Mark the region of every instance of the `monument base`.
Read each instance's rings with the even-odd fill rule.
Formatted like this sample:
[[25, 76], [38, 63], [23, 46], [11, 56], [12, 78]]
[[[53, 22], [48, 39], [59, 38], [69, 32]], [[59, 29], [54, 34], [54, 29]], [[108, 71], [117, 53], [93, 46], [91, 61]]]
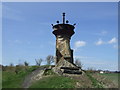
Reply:
[[83, 73], [83, 71], [78, 67], [74, 64], [69, 62], [64, 59], [61, 59], [55, 66], [53, 69], [54, 72], [60, 75], [79, 75]]

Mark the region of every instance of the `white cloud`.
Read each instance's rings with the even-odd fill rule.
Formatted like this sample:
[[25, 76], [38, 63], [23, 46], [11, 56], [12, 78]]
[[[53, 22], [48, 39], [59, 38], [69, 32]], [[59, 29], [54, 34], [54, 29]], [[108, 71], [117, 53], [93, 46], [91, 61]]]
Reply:
[[113, 37], [111, 40], [107, 41], [104, 42], [102, 39], [100, 39], [94, 44], [99, 45], [100, 45], [107, 44], [105, 45], [112, 44], [113, 46], [113, 48], [118, 49], [118, 45], [116, 44], [118, 41], [116, 37]]
[[75, 44], [75, 48], [77, 48], [82, 47], [86, 45], [86, 42], [84, 41], [76, 41]]
[[118, 38], [114, 37], [112, 39], [106, 42], [104, 42], [101, 38], [95, 43], [96, 45], [109, 44], [117, 43], [117, 39]]
[[110, 44], [117, 43], [117, 39], [118, 38], [114, 37], [109, 41], [108, 40], [108, 44]]
[[94, 44], [99, 45], [105, 44], [104, 43], [104, 41], [102, 39], [100, 39]]

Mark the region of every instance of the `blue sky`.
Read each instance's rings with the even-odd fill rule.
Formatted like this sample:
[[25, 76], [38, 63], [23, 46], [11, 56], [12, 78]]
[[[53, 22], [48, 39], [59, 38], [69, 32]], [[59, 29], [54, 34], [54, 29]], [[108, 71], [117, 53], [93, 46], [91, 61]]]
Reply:
[[19, 2], [17, 3], [3, 3], [2, 12], [3, 17], [2, 20], [2, 30], [3, 28], [2, 34], [3, 40], [2, 38], [3, 50], [3, 58], [2, 62], [4, 65], [8, 65], [11, 63], [17, 64], [22, 62], [27, 61], [32, 65], [36, 64], [35, 63], [35, 59], [37, 59], [41, 58], [45, 59], [47, 55], [55, 55], [55, 41], [56, 41], [55, 37], [52, 33], [52, 28], [51, 24], [55, 24], [58, 19], [61, 23], [62, 21], [62, 13], [65, 12], [66, 14], [66, 19], [69, 20], [70, 24], [72, 24], [76, 23], [75, 30], [75, 34], [72, 36], [71, 41], [71, 48], [74, 49], [74, 58], [79, 58], [80, 60], [83, 64], [83, 68], [89, 68], [91, 67], [96, 69], [111, 70], [118, 70], [118, 47], [117, 43], [118, 37], [118, 7], [117, 2], [107, 3], [108, 2], [100, 3], [92, 3], [84, 2], [86, 3], [80, 2], [72, 3], [62, 2], [55, 3], [53, 2], [46, 3], [38, 2], [37, 3], [31, 2], [32, 3], [28, 2], [27, 3], [23, 2]]

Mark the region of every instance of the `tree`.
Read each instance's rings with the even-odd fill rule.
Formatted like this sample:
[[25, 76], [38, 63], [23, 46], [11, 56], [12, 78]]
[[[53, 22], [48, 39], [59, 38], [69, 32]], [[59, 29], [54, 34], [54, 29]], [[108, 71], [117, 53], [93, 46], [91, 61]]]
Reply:
[[55, 56], [49, 55], [46, 57], [47, 65], [51, 65], [54, 61], [54, 57]]
[[25, 66], [29, 66], [29, 64], [26, 60], [24, 63]]
[[90, 72], [96, 72], [96, 69], [93, 67], [88, 67], [87, 71]]
[[13, 63], [9, 63], [11, 64], [8, 66], [13, 67], [14, 66]]
[[44, 59], [39, 58], [41, 59], [35, 59], [37, 67], [38, 66], [40, 66], [43, 60]]
[[80, 58], [76, 58], [75, 61], [75, 65], [81, 68], [82, 68], [83, 65], [79, 59]]

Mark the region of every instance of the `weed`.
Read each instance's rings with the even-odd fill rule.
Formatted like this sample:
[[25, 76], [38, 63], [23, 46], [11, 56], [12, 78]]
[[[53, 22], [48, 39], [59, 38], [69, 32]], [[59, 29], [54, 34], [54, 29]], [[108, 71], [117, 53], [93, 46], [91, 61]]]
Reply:
[[99, 81], [92, 77], [90, 73], [86, 73], [90, 80], [92, 81], [92, 85], [96, 88], [103, 88], [103, 87]]

